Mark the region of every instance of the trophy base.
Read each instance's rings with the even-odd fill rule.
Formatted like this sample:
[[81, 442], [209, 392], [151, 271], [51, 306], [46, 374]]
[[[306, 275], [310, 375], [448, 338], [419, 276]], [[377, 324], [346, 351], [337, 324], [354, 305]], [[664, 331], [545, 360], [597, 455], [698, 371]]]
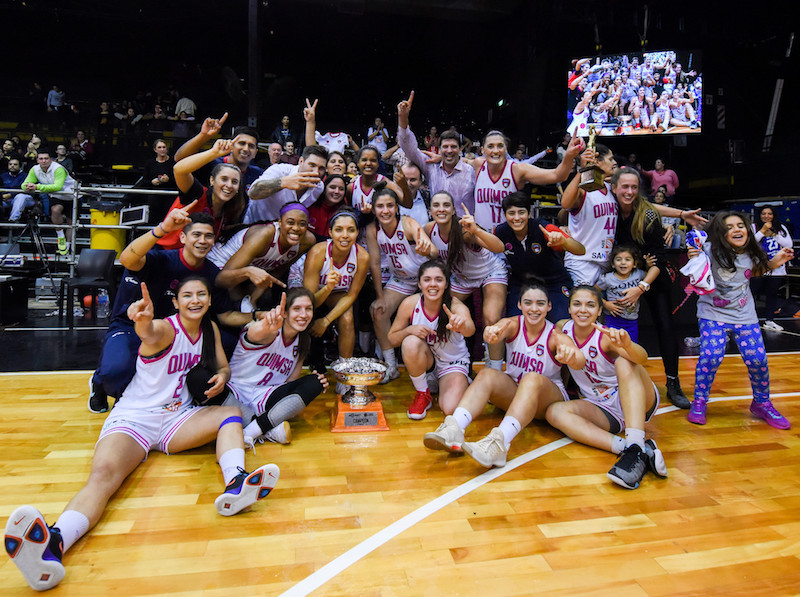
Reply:
[[380, 400], [375, 399], [363, 406], [356, 407], [344, 401], [351, 391], [336, 400], [336, 408], [331, 411], [331, 432], [357, 432], [384, 431], [389, 430]]

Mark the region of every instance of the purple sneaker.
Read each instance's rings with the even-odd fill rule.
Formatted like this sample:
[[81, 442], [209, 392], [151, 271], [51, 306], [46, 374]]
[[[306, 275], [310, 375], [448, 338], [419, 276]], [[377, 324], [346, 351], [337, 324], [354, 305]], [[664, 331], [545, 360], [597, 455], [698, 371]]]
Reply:
[[784, 430], [792, 428], [790, 422], [778, 412], [770, 401], [757, 402], [754, 400], [751, 404], [750, 411], [753, 415], [764, 420], [768, 424], [775, 428]]
[[693, 424], [702, 425], [706, 425], [706, 417], [707, 401], [699, 399], [694, 399], [691, 404], [689, 412], [687, 415], [687, 420]]

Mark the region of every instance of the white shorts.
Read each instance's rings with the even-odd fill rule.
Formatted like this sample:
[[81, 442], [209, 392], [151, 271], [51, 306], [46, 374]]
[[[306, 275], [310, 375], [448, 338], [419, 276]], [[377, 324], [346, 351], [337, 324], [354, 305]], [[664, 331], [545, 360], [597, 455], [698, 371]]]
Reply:
[[459, 274], [454, 273], [451, 277], [451, 291], [462, 294], [469, 294], [489, 284], [497, 284], [508, 285], [508, 276], [506, 266], [503, 261], [499, 260], [497, 264], [482, 278], [472, 279], [467, 279]]
[[583, 285], [594, 286], [603, 273], [605, 273], [605, 263], [599, 263], [594, 261], [582, 260], [570, 260], [563, 261], [565, 266], [572, 279], [574, 286]]
[[231, 389], [231, 393], [223, 403], [223, 406], [238, 406], [242, 413], [242, 418], [245, 425], [254, 417], [265, 412], [267, 400], [274, 391], [284, 383], [266, 386], [252, 386], [238, 385], [234, 382], [230, 382], [226, 385]]
[[147, 453], [153, 449], [168, 454], [169, 443], [181, 426], [195, 414], [205, 408], [190, 403], [176, 411], [169, 411], [165, 409], [146, 409], [128, 408], [118, 405], [114, 407], [104, 422], [98, 441], [113, 433], [125, 433], [136, 441]]
[[408, 296], [415, 294], [419, 290], [417, 280], [413, 280], [399, 277], [394, 273], [392, 273], [390, 278], [385, 284], [384, 290], [390, 290]]
[[453, 361], [446, 361], [440, 360], [434, 356], [434, 367], [437, 374], [437, 378], [440, 379], [446, 375], [452, 373], [461, 373], [471, 381], [469, 377], [469, 372], [471, 364], [469, 358], [461, 359]]
[[[611, 432], [615, 434], [625, 430], [625, 426], [624, 415], [622, 410], [617, 386], [609, 390], [599, 397], [584, 397], [583, 399], [599, 407], [604, 413], [608, 419], [611, 426]], [[648, 423], [658, 409], [660, 402], [660, 395], [654, 382], [650, 382], [652, 383], [656, 398], [653, 407], [646, 412], [644, 421]], [[613, 423], [615, 420], [619, 427], [615, 432]]]

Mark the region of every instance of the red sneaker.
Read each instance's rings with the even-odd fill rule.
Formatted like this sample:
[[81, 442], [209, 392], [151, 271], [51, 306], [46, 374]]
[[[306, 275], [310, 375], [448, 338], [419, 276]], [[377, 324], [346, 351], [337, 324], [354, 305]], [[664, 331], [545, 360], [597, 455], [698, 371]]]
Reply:
[[428, 390], [425, 391], [417, 391], [413, 400], [407, 411], [408, 418], [415, 420], [420, 420], [425, 418], [428, 410], [432, 407], [432, 397]]

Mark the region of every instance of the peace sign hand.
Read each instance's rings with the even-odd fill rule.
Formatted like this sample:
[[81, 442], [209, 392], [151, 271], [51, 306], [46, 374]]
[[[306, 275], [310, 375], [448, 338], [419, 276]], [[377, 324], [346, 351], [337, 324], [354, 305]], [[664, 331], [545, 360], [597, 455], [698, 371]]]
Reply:
[[448, 305], [443, 305], [443, 308], [448, 317], [449, 321], [446, 328], [456, 333], [461, 333], [465, 326], [466, 322], [466, 318], [459, 314], [455, 314], [446, 306]]
[[154, 306], [146, 285], [143, 281], [141, 284], [142, 297], [143, 298], [130, 304], [127, 311], [128, 318], [135, 323], [140, 322], [146, 323], [154, 318]]
[[609, 338], [614, 346], [624, 349], [626, 349], [631, 346], [632, 341], [627, 331], [622, 329], [610, 328], [595, 322], [593, 326]]
[[303, 116], [306, 121], [315, 121], [316, 115], [316, 108], [318, 103], [318, 99], [314, 100], [313, 105], [306, 97], [306, 106], [303, 110]]

